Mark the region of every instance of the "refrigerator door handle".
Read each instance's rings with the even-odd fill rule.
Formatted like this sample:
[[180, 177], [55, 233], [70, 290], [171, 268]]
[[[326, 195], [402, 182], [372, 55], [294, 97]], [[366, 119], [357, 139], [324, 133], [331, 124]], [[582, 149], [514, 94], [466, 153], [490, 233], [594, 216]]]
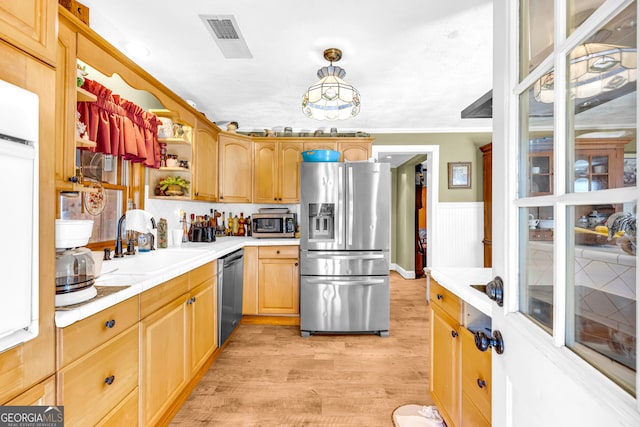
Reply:
[[353, 218], [354, 206], [353, 183], [353, 167], [347, 167], [348, 173], [348, 218], [346, 226], [347, 226], [348, 240], [347, 244], [350, 248], [353, 243]]
[[307, 277], [303, 280], [308, 284], [325, 284], [347, 286], [377, 285], [384, 284], [386, 280], [382, 279], [377, 279], [355, 280], [337, 280], [325, 278], [313, 278]]
[[384, 259], [385, 255], [381, 253], [379, 254], [371, 254], [363, 255], [365, 254], [349, 255], [334, 255], [330, 253], [310, 253], [305, 256], [310, 259], [317, 259], [340, 260], [361, 260]]
[[343, 202], [344, 194], [343, 170], [341, 166], [338, 167], [338, 222], [338, 232], [337, 230], [338, 238], [338, 246], [341, 248], [344, 231], [344, 200]]

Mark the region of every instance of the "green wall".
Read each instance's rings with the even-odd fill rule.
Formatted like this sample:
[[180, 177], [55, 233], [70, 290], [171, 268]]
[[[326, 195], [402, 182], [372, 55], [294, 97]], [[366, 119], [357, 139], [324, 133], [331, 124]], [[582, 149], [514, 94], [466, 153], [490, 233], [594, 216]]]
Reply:
[[392, 261], [409, 272], [414, 271], [415, 265], [415, 166], [423, 162], [427, 159], [427, 155], [418, 155], [397, 168], [394, 169], [396, 177], [395, 183], [392, 180], [392, 201], [394, 202], [392, 210], [392, 224], [393, 230], [392, 234], [395, 246], [392, 243]]
[[[439, 145], [439, 165], [440, 171], [438, 179], [439, 202], [471, 202], [482, 201], [482, 154], [479, 147], [491, 141], [491, 133], [470, 133], [452, 134], [375, 134], [374, 145]], [[422, 155], [413, 158], [404, 164], [392, 170], [392, 212], [391, 261], [408, 272], [413, 272], [415, 268], [415, 247], [414, 243], [415, 233], [415, 165], [426, 160], [426, 156]], [[472, 162], [472, 174], [471, 189], [448, 189], [448, 162], [461, 162]]]
[[[440, 157], [439, 162], [439, 202], [469, 202], [482, 201], [482, 154], [479, 147], [492, 141], [491, 132], [485, 133], [452, 133], [398, 134], [372, 134], [375, 139], [372, 145], [438, 145]], [[471, 162], [471, 189], [448, 189], [448, 162]]]

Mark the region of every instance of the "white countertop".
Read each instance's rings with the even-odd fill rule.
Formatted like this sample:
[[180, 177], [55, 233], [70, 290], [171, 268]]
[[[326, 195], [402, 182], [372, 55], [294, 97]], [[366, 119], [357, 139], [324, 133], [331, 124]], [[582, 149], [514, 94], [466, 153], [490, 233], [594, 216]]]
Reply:
[[102, 295], [86, 302], [67, 307], [58, 307], [55, 314], [55, 322], [57, 327], [65, 327], [158, 285], [245, 246], [267, 246], [300, 245], [299, 239], [284, 238], [260, 239], [249, 237], [220, 237], [213, 243], [186, 243], [178, 246], [147, 252], [138, 252], [134, 255], [102, 262], [102, 275], [96, 280], [95, 287], [122, 287], [122, 289]]
[[470, 285], [486, 284], [493, 279], [492, 268], [467, 268], [445, 267], [441, 268], [435, 267], [426, 268], [426, 273], [429, 275], [441, 285], [453, 293], [465, 302], [471, 305], [484, 314], [490, 317], [493, 307], [497, 307], [496, 303], [483, 293], [471, 287]]

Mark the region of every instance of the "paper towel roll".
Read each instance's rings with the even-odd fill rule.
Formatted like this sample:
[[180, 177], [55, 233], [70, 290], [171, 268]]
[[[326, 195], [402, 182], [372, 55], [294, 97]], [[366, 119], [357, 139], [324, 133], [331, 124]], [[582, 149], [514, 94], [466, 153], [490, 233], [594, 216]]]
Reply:
[[141, 233], [145, 233], [149, 232], [153, 229], [151, 221], [153, 217], [150, 213], [140, 209], [133, 209], [126, 212], [125, 225], [125, 230], [129, 230], [134, 231]]

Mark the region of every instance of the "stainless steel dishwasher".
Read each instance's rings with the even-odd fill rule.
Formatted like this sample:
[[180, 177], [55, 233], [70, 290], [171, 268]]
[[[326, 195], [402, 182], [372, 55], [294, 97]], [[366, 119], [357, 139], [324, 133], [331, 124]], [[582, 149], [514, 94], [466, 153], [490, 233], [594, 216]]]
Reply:
[[219, 346], [223, 345], [238, 325], [242, 317], [243, 272], [243, 249], [240, 249], [218, 259], [218, 342]]

